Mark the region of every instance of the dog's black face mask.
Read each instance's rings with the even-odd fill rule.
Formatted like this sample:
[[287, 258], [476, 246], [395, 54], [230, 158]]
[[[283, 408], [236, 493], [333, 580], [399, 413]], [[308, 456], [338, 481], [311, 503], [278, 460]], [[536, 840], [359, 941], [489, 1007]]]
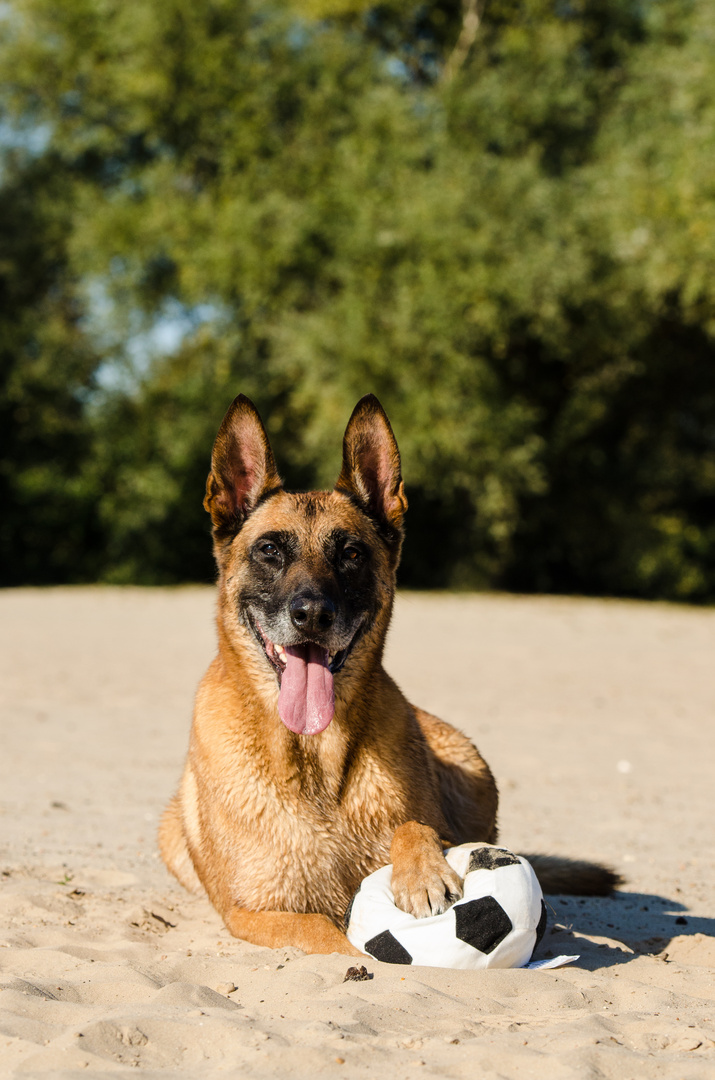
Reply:
[[[312, 735], [326, 728], [334, 712], [334, 677], [345, 665], [365, 631], [373, 623], [382, 604], [378, 582], [380, 564], [385, 558], [369, 521], [349, 501], [332, 493], [312, 493], [303, 495], [282, 495], [273, 515], [268, 503], [250, 523], [251, 543], [244, 545], [244, 563], [240, 573], [239, 617], [249, 627], [274, 670], [280, 686], [279, 714], [289, 730]], [[264, 522], [284, 527], [256, 529]]]

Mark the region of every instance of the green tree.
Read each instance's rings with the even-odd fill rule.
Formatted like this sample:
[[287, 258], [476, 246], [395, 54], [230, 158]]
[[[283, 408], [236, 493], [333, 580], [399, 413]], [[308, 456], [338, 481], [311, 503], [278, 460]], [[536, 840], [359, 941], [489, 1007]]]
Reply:
[[[339, 466], [339, 433], [356, 399], [370, 389], [384, 400], [403, 449], [412, 516], [402, 579], [411, 584], [515, 587], [702, 599], [715, 597], [714, 545], [712, 221], [713, 18], [704, 0], [664, 0], [649, 6], [617, 0], [503, 0], [426, 3], [311, 0], [310, 4], [171, 0], [14, 0], [0, 53], [3, 109], [16, 125], [42, 127], [47, 145], [22, 167], [42, 169], [58, 190], [53, 212], [62, 222], [61, 256], [38, 288], [38, 303], [71, 296], [73, 317], [62, 323], [61, 342], [73, 354], [63, 386], [76, 411], [76, 449], [55, 456], [96, 531], [69, 533], [91, 572], [113, 581], [175, 581], [210, 574], [201, 492], [213, 433], [238, 389], [256, 398], [290, 484], [332, 484]], [[48, 344], [39, 351], [59, 379]], [[181, 326], [168, 347], [161, 332]], [[85, 373], [75, 387], [72, 363]]]
[[92, 444], [84, 409], [99, 358], [80, 328], [81, 309], [67, 264], [66, 244], [71, 214], [61, 184], [57, 183], [51, 154], [36, 158], [17, 146], [5, 155], [0, 204], [0, 507], [0, 582], [8, 584], [93, 580], [99, 570], [94, 494], [84, 468]]

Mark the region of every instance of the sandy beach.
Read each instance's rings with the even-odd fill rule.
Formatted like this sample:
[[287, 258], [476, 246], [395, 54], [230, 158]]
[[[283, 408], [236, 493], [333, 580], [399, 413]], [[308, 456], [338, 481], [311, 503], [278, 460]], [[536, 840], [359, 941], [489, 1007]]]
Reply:
[[656, 604], [484, 595], [401, 595], [385, 662], [410, 699], [455, 724], [471, 736], [495, 771], [501, 793], [501, 840], [516, 851], [556, 853], [608, 861], [628, 879], [622, 891], [609, 899], [548, 898], [549, 925], [538, 955], [578, 953], [578, 963], [556, 970], [467, 972], [366, 963], [371, 980], [344, 983], [348, 958], [261, 949], [230, 938], [208, 901], [187, 895], [164, 869], [155, 848], [158, 818], [177, 782], [186, 749], [194, 689], [214, 651], [212, 589], [147, 589], [81, 588], [0, 592], [0, 874], [0, 1076], [71, 1078], [139, 1072], [148, 1077], [386, 1077], [392, 1080], [432, 1077], [562, 1080], [567, 1078], [697, 1080], [715, 1076], [715, 611]]

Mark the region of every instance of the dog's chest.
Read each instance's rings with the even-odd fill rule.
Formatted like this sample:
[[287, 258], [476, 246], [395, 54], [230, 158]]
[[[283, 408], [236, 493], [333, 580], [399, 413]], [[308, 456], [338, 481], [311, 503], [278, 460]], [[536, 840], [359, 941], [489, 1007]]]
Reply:
[[317, 782], [311, 790], [277, 789], [259, 781], [244, 785], [243, 797], [234, 802], [234, 811], [231, 878], [236, 902], [253, 910], [315, 911], [330, 914], [344, 910], [364, 876], [390, 861], [389, 851], [394, 830], [404, 817], [404, 799], [394, 779], [379, 769], [379, 784], [374, 776], [356, 776], [343, 792], [326, 791]]

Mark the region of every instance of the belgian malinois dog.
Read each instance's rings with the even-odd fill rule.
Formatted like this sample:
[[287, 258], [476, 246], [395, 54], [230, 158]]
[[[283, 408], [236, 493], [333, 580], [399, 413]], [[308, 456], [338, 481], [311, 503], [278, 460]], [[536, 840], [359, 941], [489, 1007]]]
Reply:
[[[344, 436], [342, 470], [332, 492], [293, 493], [283, 488], [261, 419], [252, 403], [241, 394], [230, 406], [215, 441], [204, 506], [211, 516], [218, 575], [218, 653], [199, 687], [187, 762], [178, 793], [169, 804], [160, 827], [160, 849], [167, 866], [187, 889], [206, 892], [232, 934], [257, 945], [359, 955], [340, 928], [348, 904], [364, 876], [391, 861], [396, 905], [418, 917], [439, 913], [461, 895], [462, 883], [442, 855], [447, 844], [497, 840], [497, 787], [487, 764], [463, 733], [409, 703], [382, 666], [383, 648], [392, 610], [406, 504], [398, 448], [387, 417], [374, 395], [363, 397], [351, 416]], [[619, 881], [608, 868], [562, 859], [531, 857], [544, 890], [605, 894]]]

